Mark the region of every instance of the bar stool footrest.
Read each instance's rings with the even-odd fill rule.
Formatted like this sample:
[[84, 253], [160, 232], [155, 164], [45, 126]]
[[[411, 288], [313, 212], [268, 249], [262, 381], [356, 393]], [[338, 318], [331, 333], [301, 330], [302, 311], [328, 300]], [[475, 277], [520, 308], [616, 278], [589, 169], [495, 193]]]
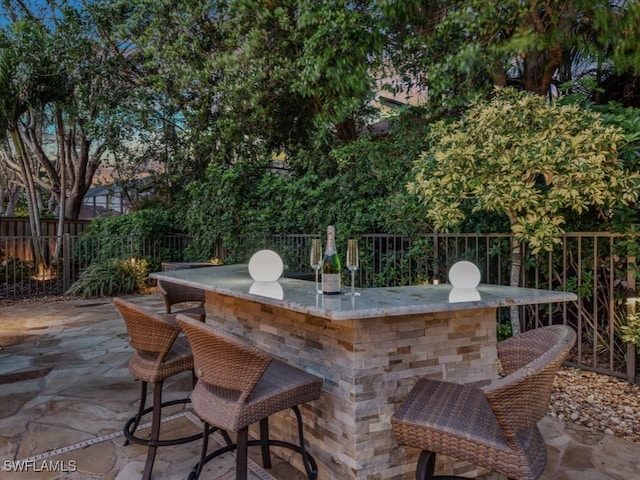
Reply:
[[416, 469], [416, 474], [415, 478], [418, 480], [470, 480], [469, 477], [463, 477], [451, 475], [434, 475], [436, 453], [429, 451], [422, 451], [419, 458]]
[[[315, 460], [312, 455], [307, 452], [302, 450], [299, 445], [279, 440], [269, 439], [267, 444], [270, 446], [275, 446], [285, 448], [292, 450], [306, 458], [305, 467], [306, 472], [309, 479], [313, 480], [317, 479], [318, 468]], [[236, 450], [238, 444], [234, 443], [234, 444], [224, 446], [208, 454], [203, 460], [202, 465], [203, 466], [210, 461], [215, 458], [226, 453]], [[196, 480], [198, 470], [201, 470], [200, 463], [197, 463], [192, 469], [187, 478], [187, 480]], [[261, 440], [250, 440], [246, 443], [248, 447], [257, 446], [261, 446], [262, 444]]]
[[[123, 433], [125, 437], [129, 442], [141, 445], [156, 447], [179, 445], [202, 439], [203, 435], [202, 431], [192, 435], [178, 438], [153, 441], [135, 435], [131, 430], [131, 426], [135, 423], [137, 429], [137, 416], [134, 416], [127, 421], [123, 429]], [[161, 408], [179, 404], [190, 403], [190, 398], [182, 399], [168, 401], [161, 404]], [[142, 412], [142, 416], [146, 415], [152, 412], [154, 408], [153, 406], [147, 408]]]

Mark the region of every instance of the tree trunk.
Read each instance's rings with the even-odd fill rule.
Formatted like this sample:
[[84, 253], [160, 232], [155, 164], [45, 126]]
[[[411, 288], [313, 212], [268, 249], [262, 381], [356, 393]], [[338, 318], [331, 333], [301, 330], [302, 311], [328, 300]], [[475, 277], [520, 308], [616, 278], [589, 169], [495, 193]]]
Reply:
[[6, 131], [4, 137], [0, 138], [0, 174], [4, 179], [5, 183], [1, 186], [4, 190], [4, 194], [0, 195], [6, 203], [6, 207], [2, 204], [2, 215], [9, 217], [14, 215], [26, 183], [22, 178], [22, 169], [20, 160], [17, 159], [10, 146], [13, 142], [12, 137]]
[[336, 135], [341, 142], [347, 143], [355, 140], [358, 138], [358, 134], [355, 122], [353, 119], [348, 119], [336, 125]]
[[37, 189], [35, 183], [33, 173], [20, 132], [16, 129], [11, 129], [10, 132], [12, 140], [20, 165], [25, 186], [31, 233], [34, 250], [34, 263], [38, 269], [44, 260], [44, 255], [42, 250], [41, 239], [42, 235], [40, 217], [39, 213]]
[[58, 149], [58, 161], [60, 168], [60, 184], [58, 190], [58, 213], [57, 236], [56, 249], [53, 257], [58, 260], [62, 252], [64, 229], [64, 225], [66, 217], [66, 202], [67, 180], [67, 159], [64, 138], [64, 133], [62, 115], [61, 109], [57, 109], [56, 114], [56, 130]]
[[[511, 257], [512, 259], [510, 277], [510, 286], [517, 287], [520, 285], [520, 278], [522, 259], [521, 243], [515, 236], [511, 236]], [[512, 334], [515, 335], [521, 332], [520, 323], [519, 308], [513, 305], [510, 309], [510, 320], [512, 328]]]
[[65, 217], [69, 219], [78, 219], [80, 215], [83, 203], [85, 192], [86, 194], [87, 189], [83, 189], [81, 194], [78, 187], [74, 186], [69, 196], [66, 200], [65, 205]]
[[8, 190], [8, 202], [5, 210], [4, 211], [4, 215], [8, 217], [14, 216], [16, 207], [17, 207], [20, 197], [21, 192], [22, 188], [17, 188], [14, 190]]
[[[543, 96], [548, 96], [551, 87], [554, 75], [562, 63], [562, 47], [557, 40], [555, 44], [549, 44], [545, 49], [530, 49], [526, 51], [526, 56], [524, 60], [523, 85], [525, 90]], [[549, 36], [554, 30], [561, 31], [570, 31], [573, 27], [577, 13], [571, 2], [565, 2], [558, 11], [553, 11], [553, 7], [549, 2], [540, 4], [533, 2], [531, 6], [531, 12], [528, 16], [528, 25], [538, 36]], [[555, 21], [551, 20], [556, 17]]]
[[63, 239], [64, 231], [66, 203], [66, 178], [65, 169], [64, 166], [61, 170], [61, 181], [60, 192], [58, 196], [59, 200], [58, 211], [57, 236], [56, 249], [54, 253], [54, 257], [56, 260], [60, 257], [62, 250]]
[[545, 97], [549, 92], [552, 82], [554, 73], [561, 64], [562, 57], [560, 48], [553, 48], [546, 51], [529, 53], [526, 58], [523, 85], [524, 89], [528, 91]]

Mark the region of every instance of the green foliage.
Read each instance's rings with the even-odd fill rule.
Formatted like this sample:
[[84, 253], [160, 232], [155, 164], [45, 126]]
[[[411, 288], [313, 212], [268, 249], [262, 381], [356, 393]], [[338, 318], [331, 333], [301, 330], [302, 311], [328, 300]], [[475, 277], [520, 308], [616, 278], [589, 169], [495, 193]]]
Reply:
[[[640, 41], [640, 33], [637, 27], [640, 22], [640, 5], [634, 1], [625, 1], [620, 4], [618, 13], [605, 9], [599, 9], [595, 17], [595, 22], [600, 28], [602, 43], [606, 44], [613, 50], [612, 55], [612, 59], [618, 72], [632, 72], [636, 75], [640, 74], [640, 52], [637, 47]], [[618, 21], [611, 22], [611, 17]]]
[[636, 347], [640, 347], [640, 315], [636, 313], [627, 315], [626, 320], [626, 324], [620, 326], [621, 336], [622, 341], [628, 344], [632, 344], [636, 346]]
[[451, 124], [442, 121], [434, 125], [429, 134], [429, 147], [415, 163], [415, 181], [408, 183], [409, 191], [419, 196], [425, 204], [427, 214], [438, 228], [449, 231], [465, 219], [463, 204], [467, 203], [474, 212], [500, 213], [506, 216], [517, 239], [527, 242], [534, 253], [551, 248], [563, 231], [567, 211], [582, 213], [595, 206], [605, 218], [618, 203], [626, 204], [637, 201], [640, 176], [624, 168], [617, 160], [618, 145], [625, 141], [621, 131], [605, 124], [597, 113], [584, 110], [576, 105], [547, 104], [545, 98], [510, 89], [498, 89], [490, 102], [474, 102], [462, 119]]
[[427, 283], [433, 280], [433, 269], [435, 260], [433, 239], [420, 237], [413, 239], [398, 235], [394, 237], [387, 238], [383, 237], [377, 240], [361, 242], [360, 251], [360, 259], [361, 271], [366, 273], [365, 280], [361, 280], [362, 286], [375, 287], [409, 285], [417, 285]]
[[174, 227], [172, 218], [168, 209], [166, 206], [152, 206], [152, 208], [140, 209], [126, 215], [119, 215], [93, 219], [85, 231], [85, 234], [91, 236], [110, 236], [129, 235], [147, 238], [172, 232]]
[[294, 64], [294, 71], [299, 72], [293, 83], [294, 91], [299, 92], [305, 98], [312, 99], [319, 108], [314, 120], [320, 132], [329, 132], [333, 129], [340, 140], [352, 140], [358, 137], [354, 128], [357, 114], [367, 114], [366, 103], [372, 99], [375, 92], [375, 80], [372, 74], [375, 60], [381, 57], [384, 41], [384, 37], [376, 17], [376, 10], [369, 1], [360, 1], [350, 2], [297, 2], [300, 12], [297, 23], [302, 35], [302, 48]]
[[503, 341], [511, 337], [512, 335], [512, 328], [511, 323], [507, 322], [499, 322], [497, 325], [497, 338], [498, 342]]
[[527, 2], [516, 0], [489, 2], [482, 0], [446, 0], [435, 2], [425, 2], [421, 0], [381, 2], [384, 26], [391, 32], [386, 52], [399, 75], [392, 86], [406, 91], [408, 87], [428, 89], [430, 110], [450, 112], [465, 106], [472, 99], [488, 95], [494, 85], [513, 86], [542, 95], [555, 94], [558, 80], [579, 82], [584, 78], [595, 79], [586, 89], [588, 96], [595, 96], [614, 76], [620, 76], [627, 87], [609, 97], [621, 99], [633, 90], [640, 64], [637, 25], [640, 9], [635, 1], [611, 2], [595, 2], [591, 0], [559, 0]]
[[217, 165], [210, 166], [203, 180], [188, 184], [186, 200], [179, 210], [179, 215], [192, 238], [189, 248], [190, 254], [195, 261], [205, 261], [213, 256], [220, 240], [228, 251], [229, 261], [238, 261], [245, 260], [244, 244], [254, 242], [260, 235], [259, 218], [251, 214], [255, 211], [256, 193], [254, 188], [258, 183], [263, 169], [257, 170], [248, 164], [240, 163], [226, 167]]
[[107, 259], [93, 263], [82, 272], [80, 277], [65, 294], [75, 296], [87, 297], [102, 296], [112, 296], [135, 293], [144, 287], [144, 283], [149, 271], [147, 261], [131, 259], [126, 260], [114, 259]]
[[138, 95], [132, 117], [140, 121], [144, 149], [154, 146], [148, 153], [167, 165], [167, 175], [160, 178], [172, 193], [177, 193], [185, 183], [202, 180], [209, 164], [226, 166], [241, 162], [260, 164], [274, 153], [287, 155], [287, 168], [304, 173], [308, 156], [303, 154], [321, 145], [325, 152], [310, 161], [320, 163], [329, 144], [353, 139], [368, 112], [368, 102], [374, 93], [372, 62], [379, 57], [372, 51], [381, 48], [382, 37], [367, 1], [329, 3], [294, 0], [231, 0], [187, 0], [139, 1], [106, 3], [101, 15], [114, 24], [114, 43], [127, 38], [134, 47], [126, 57], [139, 77], [135, 87]]
[[614, 126], [622, 131], [624, 139], [618, 147], [618, 158], [622, 163], [625, 168], [635, 171], [640, 170], [640, 108], [635, 108], [625, 107], [616, 102], [611, 102], [604, 105], [596, 105], [588, 103], [585, 108], [598, 112], [601, 116], [603, 123]]
[[94, 219], [74, 246], [76, 258], [84, 265], [88, 264], [94, 261], [103, 261], [115, 258], [123, 259], [128, 258], [144, 258], [154, 271], [160, 269], [160, 259], [172, 259], [172, 253], [164, 243], [165, 235], [175, 233], [176, 229], [172, 214], [167, 207], [155, 206], [153, 208], [143, 209], [128, 214]]
[[67, 93], [64, 78], [64, 71], [53, 38], [39, 22], [31, 18], [17, 20], [3, 29], [3, 47], [0, 53], [0, 123], [4, 129], [17, 129], [19, 117], [31, 108], [41, 108], [49, 102], [63, 99]]
[[[193, 239], [189, 249], [196, 260], [206, 260], [212, 257], [220, 241], [230, 250], [232, 260], [244, 261], [252, 250], [269, 245], [270, 235], [289, 233], [324, 233], [328, 224], [336, 225], [338, 238], [346, 238], [357, 234], [390, 231], [408, 234], [431, 231], [416, 198], [407, 194], [405, 187], [411, 171], [411, 160], [419, 151], [424, 136], [414, 132], [424, 130], [419, 126], [381, 138], [366, 137], [336, 147], [329, 153], [318, 150], [299, 153], [292, 163], [309, 166], [296, 174], [272, 168], [272, 156], [253, 162], [240, 162], [230, 165], [213, 165], [208, 168], [206, 177], [189, 185], [186, 196], [176, 216]], [[307, 158], [321, 158], [324, 162], [311, 165]]]

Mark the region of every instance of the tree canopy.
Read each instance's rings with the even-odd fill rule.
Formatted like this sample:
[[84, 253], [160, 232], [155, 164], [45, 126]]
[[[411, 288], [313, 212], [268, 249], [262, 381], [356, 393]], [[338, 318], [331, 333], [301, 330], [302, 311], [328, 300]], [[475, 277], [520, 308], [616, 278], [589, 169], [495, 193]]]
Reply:
[[[206, 236], [214, 224], [231, 239], [267, 231], [308, 231], [322, 228], [327, 221], [341, 221], [358, 231], [425, 231], [440, 223], [426, 221], [415, 196], [407, 195], [405, 185], [410, 179], [412, 162], [444, 127], [436, 121], [447, 118], [448, 128], [466, 128], [470, 111], [494, 95], [494, 86], [511, 86], [552, 102], [559, 98], [579, 100], [586, 119], [595, 105], [617, 100], [623, 107], [638, 105], [637, 81], [640, 64], [636, 28], [640, 7], [633, 1], [550, 0], [483, 2], [478, 0], [309, 2], [302, 0], [87, 0], [83, 2], [2, 0], [0, 104], [4, 139], [0, 161], [0, 196], [12, 197], [32, 179], [32, 214], [65, 206], [66, 216], [74, 217], [96, 170], [107, 163], [131, 176], [142, 173], [155, 175], [155, 191], [178, 209], [184, 230]], [[628, 122], [632, 115], [609, 103], [602, 124], [625, 123], [626, 150], [619, 152], [620, 159], [634, 157], [638, 144], [628, 140], [640, 130]], [[543, 176], [514, 183], [522, 202], [536, 198], [538, 186], [555, 191]], [[549, 215], [571, 206], [556, 198], [554, 207], [526, 204], [532, 215]], [[396, 97], [394, 111], [386, 113], [378, 100], [390, 90]], [[529, 223], [523, 230], [530, 239], [552, 235], [547, 224], [532, 232]], [[419, 92], [425, 93], [423, 105], [404, 104], [403, 99]], [[583, 158], [565, 144], [574, 160]], [[598, 205], [595, 192], [586, 204]], [[512, 225], [518, 216], [505, 210]], [[556, 126], [551, 122], [543, 126], [553, 131]]]
[[[85, 194], [92, 184], [95, 172], [102, 163], [107, 150], [114, 151], [129, 138], [129, 133], [122, 123], [124, 111], [119, 107], [126, 102], [128, 94], [120, 75], [120, 51], [101, 38], [93, 16], [87, 10], [76, 7], [65, 1], [48, 3], [52, 10], [48, 13], [31, 9], [26, 3], [4, 1], [5, 14], [12, 20], [2, 28], [3, 47], [0, 51], [1, 82], [0, 97], [3, 105], [1, 119], [4, 138], [2, 156], [5, 166], [18, 172], [19, 181], [28, 191], [31, 182], [47, 193], [50, 213], [61, 209], [60, 217], [77, 218]], [[29, 215], [39, 217], [38, 211], [45, 209], [42, 200], [31, 193], [33, 204]], [[29, 166], [27, 170], [18, 168], [21, 163]]]
[[635, 86], [640, 64], [639, 52], [635, 46], [638, 33], [636, 20], [640, 12], [640, 7], [635, 1], [545, 0], [488, 2], [479, 0], [451, 1], [427, 1], [409, 0], [384, 2], [387, 18], [394, 26], [388, 51], [394, 69], [402, 73], [406, 84], [429, 89], [434, 108], [441, 104], [449, 109], [465, 104], [470, 97], [489, 94], [494, 86], [512, 86], [541, 95], [559, 95], [566, 87], [566, 82], [577, 82], [586, 78], [593, 80], [592, 87], [585, 94], [596, 96], [600, 87], [616, 78], [627, 91], [625, 98], [638, 100]]
[[451, 230], [464, 219], [463, 202], [471, 202], [473, 211], [501, 212], [508, 218], [516, 239], [527, 242], [535, 252], [550, 249], [562, 233], [567, 211], [582, 213], [594, 206], [605, 217], [617, 203], [632, 204], [637, 201], [640, 184], [640, 173], [628, 170], [618, 159], [618, 150], [626, 139], [620, 129], [604, 123], [597, 113], [582, 110], [578, 105], [548, 104], [543, 97], [508, 88], [500, 88], [489, 102], [474, 102], [461, 119], [453, 122], [439, 121], [428, 133], [428, 148], [415, 163], [415, 181], [409, 182], [409, 190], [421, 198], [426, 207], [426, 213], [440, 230]]

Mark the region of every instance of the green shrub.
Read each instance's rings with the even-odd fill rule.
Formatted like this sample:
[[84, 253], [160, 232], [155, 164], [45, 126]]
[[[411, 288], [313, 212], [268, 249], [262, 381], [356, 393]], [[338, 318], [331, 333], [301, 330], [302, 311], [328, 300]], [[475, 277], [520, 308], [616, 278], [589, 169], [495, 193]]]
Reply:
[[107, 217], [94, 219], [85, 231], [85, 235], [96, 236], [135, 236], [152, 238], [161, 234], [172, 233], [173, 226], [170, 213], [167, 207], [155, 207], [146, 209], [137, 210], [131, 213], [124, 215], [118, 215]]
[[512, 327], [510, 323], [506, 322], [501, 322], [497, 324], [497, 338], [498, 342], [503, 341], [511, 337], [512, 335]]
[[627, 321], [626, 325], [621, 325], [620, 330], [622, 334], [621, 337], [623, 341], [627, 344], [632, 344], [636, 346], [636, 347], [640, 346], [640, 314], [635, 313], [627, 315], [626, 319]]
[[178, 253], [165, 244], [165, 235], [175, 233], [170, 213], [167, 208], [156, 207], [137, 211], [129, 214], [103, 218], [93, 220], [82, 236], [74, 245], [74, 256], [83, 266], [97, 261], [101, 262], [105, 260], [118, 258], [122, 259], [134, 257], [147, 259], [153, 271], [160, 270], [160, 261], [181, 261], [183, 258], [174, 258]]
[[84, 297], [103, 296], [112, 296], [133, 293], [141, 289], [148, 274], [148, 263], [144, 260], [129, 259], [125, 260], [115, 259], [107, 259], [92, 264], [83, 271], [79, 278], [65, 294]]

